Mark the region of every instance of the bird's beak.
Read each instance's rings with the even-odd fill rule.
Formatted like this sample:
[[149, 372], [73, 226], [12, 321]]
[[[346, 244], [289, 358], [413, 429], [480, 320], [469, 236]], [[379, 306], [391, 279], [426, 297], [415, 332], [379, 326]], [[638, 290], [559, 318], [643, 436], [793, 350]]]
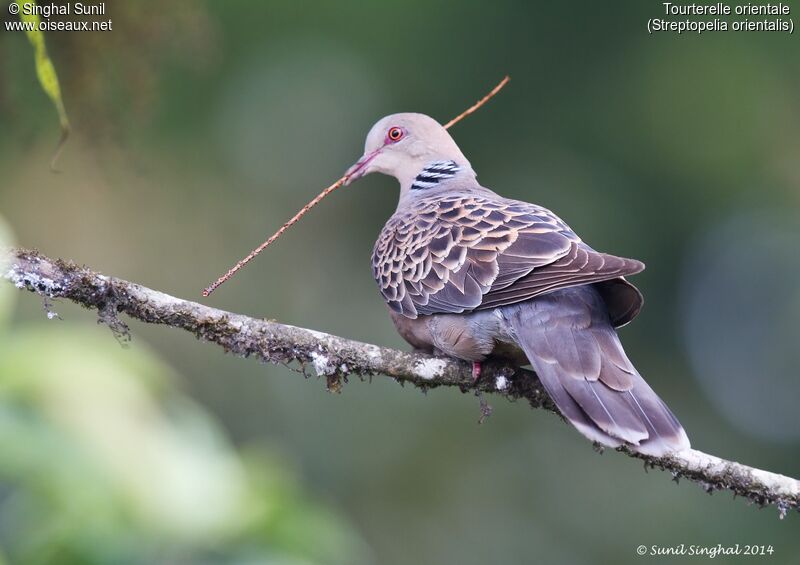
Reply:
[[380, 154], [381, 148], [377, 149], [377, 150], [364, 154], [354, 165], [349, 168], [345, 174], [346, 178], [344, 185], [346, 186], [370, 172], [368, 166], [371, 161]]

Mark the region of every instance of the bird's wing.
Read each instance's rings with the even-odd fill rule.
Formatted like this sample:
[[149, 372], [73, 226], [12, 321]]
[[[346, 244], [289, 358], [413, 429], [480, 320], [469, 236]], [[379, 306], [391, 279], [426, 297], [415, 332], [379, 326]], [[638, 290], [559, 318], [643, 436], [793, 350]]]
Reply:
[[555, 289], [609, 280], [641, 271], [645, 267], [641, 262], [596, 252], [590, 248], [559, 218], [547, 209], [531, 204], [501, 198], [491, 193], [479, 194], [454, 193], [443, 196], [420, 199], [396, 212], [382, 230], [373, 252], [373, 274], [386, 301], [392, 310], [410, 318], [437, 313], [458, 313], [516, 303]]

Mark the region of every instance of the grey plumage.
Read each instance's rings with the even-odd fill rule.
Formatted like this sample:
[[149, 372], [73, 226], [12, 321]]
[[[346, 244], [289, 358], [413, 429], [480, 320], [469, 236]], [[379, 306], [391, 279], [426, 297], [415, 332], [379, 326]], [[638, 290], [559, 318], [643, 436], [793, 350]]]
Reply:
[[616, 447], [623, 443], [631, 444], [638, 452], [656, 456], [690, 447], [688, 438], [673, 414], [638, 373], [627, 357], [612, 325], [598, 291], [590, 285], [559, 290], [519, 304], [502, 308], [504, 318], [509, 324], [513, 340], [522, 348], [545, 388], [564, 416], [586, 436], [602, 444]]
[[429, 117], [416, 114], [398, 114], [381, 119], [368, 134], [364, 157], [350, 170], [351, 180], [375, 171], [395, 176], [402, 186], [398, 208], [382, 230], [373, 250], [373, 274], [399, 332], [413, 346], [476, 362], [492, 357], [531, 364], [563, 416], [589, 439], [613, 447], [625, 444], [640, 452], [656, 456], [688, 448], [689, 440], [674, 415], [640, 376], [624, 352], [614, 328], [633, 320], [642, 306], [641, 293], [623, 277], [642, 271], [642, 262], [595, 251], [583, 242], [568, 225], [546, 208], [502, 197], [478, 183], [474, 171], [445, 129]]

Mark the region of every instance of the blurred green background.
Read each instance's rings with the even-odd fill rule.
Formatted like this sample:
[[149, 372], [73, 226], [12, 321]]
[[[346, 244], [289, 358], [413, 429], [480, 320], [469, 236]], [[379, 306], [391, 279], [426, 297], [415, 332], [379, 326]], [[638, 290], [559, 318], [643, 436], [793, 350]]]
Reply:
[[[486, 185], [505, 195], [551, 207], [597, 249], [644, 260], [649, 268], [635, 279], [647, 298], [643, 314], [621, 333], [630, 357], [685, 425], [695, 448], [784, 474], [799, 476], [800, 325], [800, 80], [797, 37], [771, 33], [647, 35], [645, 22], [663, 9], [659, 2], [214, 2], [106, 2], [113, 32], [46, 34], [74, 131], [53, 173], [47, 169], [58, 135], [55, 111], [36, 81], [31, 48], [22, 34], [0, 31], [0, 210], [3, 238], [183, 297], [198, 299], [200, 290], [360, 157], [365, 134], [378, 117], [398, 111], [419, 111], [447, 121], [509, 73], [513, 80], [500, 96], [451, 131]], [[382, 379], [349, 385], [338, 396], [286, 369], [234, 358], [179, 331], [132, 323], [133, 343], [123, 349], [92, 314], [64, 302], [54, 305], [62, 320], [47, 320], [40, 299], [0, 286], [0, 560], [30, 563], [327, 563], [638, 563], [637, 545], [772, 544], [771, 563], [797, 563], [797, 513], [781, 521], [775, 508], [759, 510], [720, 492], [712, 496], [610, 451], [600, 457], [576, 432], [551, 415], [494, 398], [495, 415], [479, 427], [478, 399], [446, 389], [423, 394]], [[394, 208], [397, 191], [392, 179], [371, 176], [331, 198], [205, 303], [402, 349], [371, 278], [369, 258], [374, 238]]]

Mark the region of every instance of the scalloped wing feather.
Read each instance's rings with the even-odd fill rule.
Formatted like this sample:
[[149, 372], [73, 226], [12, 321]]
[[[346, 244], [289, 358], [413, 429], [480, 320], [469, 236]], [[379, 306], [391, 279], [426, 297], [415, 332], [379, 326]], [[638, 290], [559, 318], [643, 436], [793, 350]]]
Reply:
[[373, 251], [373, 274], [386, 301], [392, 310], [410, 318], [437, 313], [458, 313], [516, 303], [559, 288], [604, 281], [639, 272], [645, 267], [641, 262], [596, 252], [590, 248], [559, 218], [547, 209], [531, 204], [505, 199], [487, 191], [483, 193], [452, 193], [417, 200], [397, 211], [384, 226]]

